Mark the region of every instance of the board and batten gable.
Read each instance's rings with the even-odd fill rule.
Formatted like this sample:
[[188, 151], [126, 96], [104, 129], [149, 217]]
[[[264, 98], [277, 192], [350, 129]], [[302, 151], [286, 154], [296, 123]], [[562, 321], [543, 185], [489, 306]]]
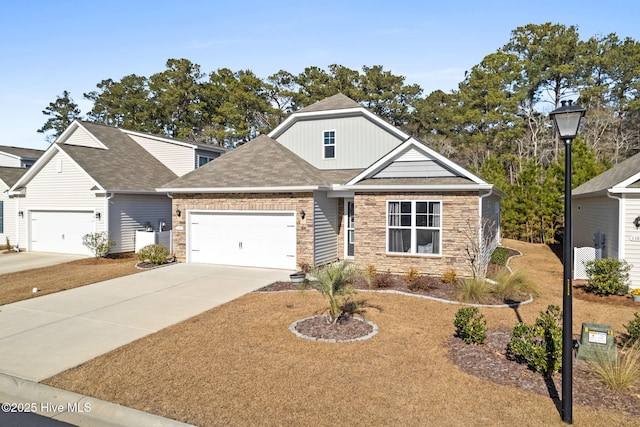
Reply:
[[152, 227], [154, 231], [159, 231], [160, 222], [165, 222], [164, 231], [172, 229], [172, 201], [166, 194], [150, 195], [138, 195], [116, 194], [109, 201], [109, 227], [111, 238], [115, 243], [111, 250], [112, 253], [131, 252], [135, 250], [135, 235], [137, 230], [144, 230], [147, 223]]
[[596, 243], [593, 238], [598, 234], [604, 237], [604, 245], [602, 253], [602, 258], [617, 258], [620, 252], [618, 247], [619, 237], [618, 221], [619, 215], [619, 201], [604, 195], [603, 196], [587, 197], [573, 200], [572, 216], [573, 230], [573, 246], [578, 248], [581, 247], [596, 247]]
[[178, 176], [184, 175], [194, 169], [194, 165], [195, 151], [193, 147], [189, 146], [160, 141], [135, 134], [127, 134], [136, 142]]
[[[297, 121], [276, 139], [281, 144], [314, 166], [319, 169], [351, 169], [366, 168], [403, 142], [401, 138], [362, 116], [347, 117], [319, 118]], [[324, 147], [324, 131], [335, 131], [335, 158], [329, 159], [323, 159]]]
[[[61, 211], [65, 210], [72, 211], [88, 211], [103, 212], [105, 204], [104, 197], [97, 196], [92, 189], [95, 185], [94, 181], [76, 164], [63, 153], [59, 152], [54, 155], [28, 183], [26, 193], [16, 201], [20, 210], [24, 212], [24, 217], [19, 220], [20, 228], [19, 244], [21, 248], [27, 248], [28, 241], [27, 230], [27, 224], [29, 220], [29, 212], [33, 210], [46, 211], [50, 210]], [[104, 221], [96, 221], [94, 232], [101, 232], [105, 230]]]

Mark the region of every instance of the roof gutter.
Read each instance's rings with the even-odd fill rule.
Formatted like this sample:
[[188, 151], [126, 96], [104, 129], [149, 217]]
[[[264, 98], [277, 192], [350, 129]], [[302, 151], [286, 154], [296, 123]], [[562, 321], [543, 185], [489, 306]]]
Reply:
[[277, 187], [230, 187], [184, 188], [157, 188], [156, 191], [161, 192], [176, 193], [180, 194], [181, 193], [267, 193], [290, 192], [309, 192], [326, 189], [329, 187], [325, 187], [316, 185], [314, 186], [299, 186]]

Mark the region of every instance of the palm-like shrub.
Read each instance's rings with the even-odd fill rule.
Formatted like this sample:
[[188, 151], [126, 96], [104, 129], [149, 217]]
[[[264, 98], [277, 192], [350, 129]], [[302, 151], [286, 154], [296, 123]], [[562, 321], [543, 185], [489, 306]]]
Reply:
[[309, 282], [311, 287], [319, 291], [329, 305], [327, 317], [327, 321], [334, 324], [348, 311], [344, 308], [349, 306], [350, 297], [357, 293], [351, 284], [351, 281], [359, 277], [364, 277], [364, 273], [357, 265], [342, 261], [338, 261], [320, 268], [316, 268], [311, 272]]

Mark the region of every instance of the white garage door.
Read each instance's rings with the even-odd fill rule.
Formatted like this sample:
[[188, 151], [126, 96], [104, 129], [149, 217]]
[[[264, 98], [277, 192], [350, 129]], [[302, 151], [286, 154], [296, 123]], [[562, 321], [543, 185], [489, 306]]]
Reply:
[[94, 212], [82, 211], [31, 211], [30, 214], [30, 250], [40, 252], [48, 252], [91, 255], [90, 251], [82, 244], [82, 237], [86, 234], [94, 232]]
[[295, 212], [217, 212], [193, 212], [189, 214], [189, 236], [188, 249], [190, 262], [273, 268], [296, 269], [296, 235]]

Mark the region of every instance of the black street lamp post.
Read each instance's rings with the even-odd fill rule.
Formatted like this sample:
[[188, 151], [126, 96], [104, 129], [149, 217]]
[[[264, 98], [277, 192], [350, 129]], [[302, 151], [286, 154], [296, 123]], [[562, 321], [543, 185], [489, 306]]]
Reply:
[[565, 143], [565, 188], [564, 195], [565, 199], [563, 257], [563, 325], [562, 348], [562, 418], [565, 423], [572, 424], [572, 382], [573, 360], [572, 311], [572, 284], [573, 250], [573, 237], [571, 219], [571, 180], [572, 176], [571, 151], [571, 142], [577, 135], [581, 120], [587, 110], [571, 104], [572, 101], [561, 101], [561, 107], [549, 113], [554, 122], [559, 135]]

